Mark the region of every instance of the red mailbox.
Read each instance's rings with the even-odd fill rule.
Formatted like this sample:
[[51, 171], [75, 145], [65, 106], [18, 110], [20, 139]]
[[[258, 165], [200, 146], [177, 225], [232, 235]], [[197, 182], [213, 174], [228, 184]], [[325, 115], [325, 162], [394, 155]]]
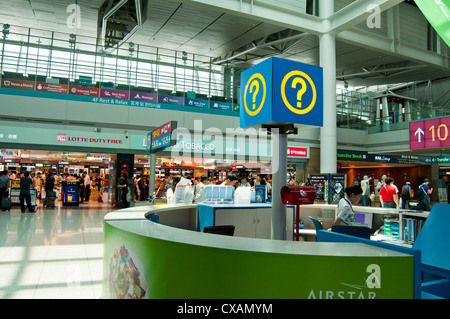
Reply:
[[296, 205], [296, 241], [300, 240], [299, 239], [299, 206], [302, 205], [313, 204], [316, 194], [315, 188], [310, 186], [283, 186], [280, 192], [282, 203], [286, 205], [288, 204], [292, 205]]
[[315, 188], [311, 186], [285, 186], [281, 188], [280, 194], [283, 204], [300, 205], [313, 204], [316, 194]]

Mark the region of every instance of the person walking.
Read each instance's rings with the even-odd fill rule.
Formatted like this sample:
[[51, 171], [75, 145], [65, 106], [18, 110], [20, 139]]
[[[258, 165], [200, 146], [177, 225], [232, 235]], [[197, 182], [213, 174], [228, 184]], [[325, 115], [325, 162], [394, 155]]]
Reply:
[[431, 209], [430, 196], [433, 190], [433, 189], [429, 187], [429, 184], [430, 182], [428, 178], [425, 178], [423, 183], [420, 187], [424, 193], [424, 196], [422, 200], [423, 206], [423, 210], [426, 211], [431, 211]]
[[413, 191], [411, 185], [410, 187], [410, 182], [406, 182], [406, 184], [402, 187], [401, 200], [401, 208], [404, 209], [408, 206], [406, 205], [413, 197]]

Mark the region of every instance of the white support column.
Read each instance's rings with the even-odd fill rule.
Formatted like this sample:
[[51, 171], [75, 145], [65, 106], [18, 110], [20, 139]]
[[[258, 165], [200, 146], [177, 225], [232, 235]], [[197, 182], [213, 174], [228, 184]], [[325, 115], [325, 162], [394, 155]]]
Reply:
[[382, 112], [383, 132], [389, 131], [390, 129], [389, 111], [387, 98], [385, 95], [382, 99]]
[[272, 204], [271, 227], [271, 239], [282, 240], [286, 240], [286, 205], [282, 204], [280, 193], [282, 187], [286, 185], [287, 159], [287, 135], [282, 133], [278, 134], [272, 134], [272, 148], [273, 156], [272, 169], [273, 173], [272, 178]]
[[[336, 46], [335, 35], [330, 33], [325, 33], [319, 36], [320, 56], [320, 65], [323, 69], [324, 86], [323, 87], [324, 93], [323, 126], [320, 131], [320, 147], [321, 151], [320, 162], [320, 172], [335, 174], [337, 171], [337, 148], [336, 93]], [[324, 19], [323, 23], [331, 23], [326, 19], [334, 14], [334, 0], [321, 0], [319, 5], [320, 13], [320, 17]]]
[[411, 113], [410, 102], [411, 101], [407, 100], [405, 102], [405, 115], [406, 113], [405, 120], [406, 122], [410, 122], [411, 120]]

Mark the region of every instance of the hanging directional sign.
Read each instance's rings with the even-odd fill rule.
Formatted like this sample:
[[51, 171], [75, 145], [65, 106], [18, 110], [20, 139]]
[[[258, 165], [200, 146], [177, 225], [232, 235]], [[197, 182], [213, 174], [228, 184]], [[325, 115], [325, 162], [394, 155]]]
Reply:
[[450, 147], [450, 117], [444, 117], [446, 118], [441, 118], [419, 121], [414, 122], [410, 122], [409, 128], [410, 134], [410, 149], [439, 148]]
[[323, 126], [323, 69], [320, 67], [280, 58], [272, 57], [246, 70], [241, 73], [241, 91], [240, 126], [245, 127], [263, 124], [276, 125], [291, 123], [304, 126]]
[[177, 127], [177, 121], [171, 121], [166, 123], [158, 128], [147, 134], [147, 151], [153, 152], [162, 150], [168, 146], [172, 146], [176, 144], [176, 137], [173, 132]]

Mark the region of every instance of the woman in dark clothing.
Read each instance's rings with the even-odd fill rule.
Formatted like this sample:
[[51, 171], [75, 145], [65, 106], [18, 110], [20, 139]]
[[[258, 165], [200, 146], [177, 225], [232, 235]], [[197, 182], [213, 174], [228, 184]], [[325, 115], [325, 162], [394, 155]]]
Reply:
[[34, 209], [31, 204], [31, 195], [30, 190], [33, 184], [33, 182], [31, 178], [29, 178], [29, 172], [25, 170], [24, 175], [25, 176], [20, 179], [20, 191], [19, 198], [21, 210], [22, 213], [26, 212], [25, 211], [25, 207], [24, 203], [26, 199], [27, 207], [29, 212], [35, 212]]
[[46, 207], [54, 207], [54, 200], [56, 196], [55, 197], [54, 187], [55, 181], [54, 176], [52, 172], [49, 172], [47, 177], [45, 181], [45, 187], [46, 199], [44, 202]]
[[129, 204], [127, 200], [128, 188], [127, 174], [122, 174], [122, 178], [120, 179], [119, 180], [119, 187], [121, 191], [121, 200], [123, 204], [124, 209], [125, 208], [129, 207]]

